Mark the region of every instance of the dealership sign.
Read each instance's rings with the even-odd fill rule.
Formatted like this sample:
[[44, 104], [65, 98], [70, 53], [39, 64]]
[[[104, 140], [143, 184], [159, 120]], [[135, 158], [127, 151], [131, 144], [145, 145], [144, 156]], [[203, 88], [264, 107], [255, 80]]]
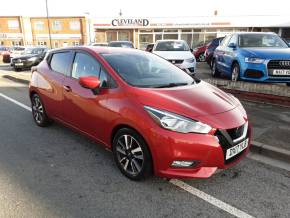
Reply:
[[149, 24], [149, 20], [147, 19], [113, 19], [111, 23], [113, 27], [114, 26], [148, 26]]

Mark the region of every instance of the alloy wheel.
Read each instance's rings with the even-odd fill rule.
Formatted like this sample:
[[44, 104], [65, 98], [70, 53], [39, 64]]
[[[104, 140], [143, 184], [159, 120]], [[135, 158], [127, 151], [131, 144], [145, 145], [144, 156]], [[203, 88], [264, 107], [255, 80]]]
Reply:
[[35, 120], [38, 124], [41, 124], [44, 120], [44, 109], [42, 104], [38, 95], [34, 95], [32, 101], [32, 110], [33, 116]]
[[236, 82], [238, 80], [239, 74], [239, 68], [236, 64], [233, 68], [231, 78], [232, 81]]
[[138, 175], [141, 171], [143, 167], [144, 159], [142, 148], [139, 143], [133, 136], [129, 135], [123, 135], [118, 138], [118, 139], [116, 147], [117, 157], [118, 160], [120, 164], [124, 171], [125, 171], [129, 174], [133, 175]]
[[198, 57], [199, 62], [204, 62], [205, 60], [205, 55], [204, 54], [200, 54]]

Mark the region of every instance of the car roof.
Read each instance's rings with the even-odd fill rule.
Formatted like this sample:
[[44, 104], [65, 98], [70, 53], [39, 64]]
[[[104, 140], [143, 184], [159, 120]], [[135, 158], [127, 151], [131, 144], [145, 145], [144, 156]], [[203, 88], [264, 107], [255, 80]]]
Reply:
[[237, 35], [246, 34], [252, 35], [259, 34], [265, 34], [272, 35], [276, 35], [276, 33], [272, 32], [237, 32], [232, 34], [239, 34]]
[[111, 41], [108, 43], [133, 43], [130, 41]]
[[76, 47], [69, 47], [53, 49], [49, 52], [54, 52], [70, 50], [76, 50], [91, 51], [95, 52], [99, 54], [105, 53], [109, 54], [113, 54], [113, 53], [117, 54], [124, 53], [140, 53], [145, 52], [138, 49], [127, 48], [115, 47], [107, 47], [89, 46], [78, 46]]
[[159, 42], [173, 42], [171, 41], [176, 42], [185, 42], [185, 40], [179, 40], [169, 39], [167, 40], [158, 40], [154, 43], [157, 44]]

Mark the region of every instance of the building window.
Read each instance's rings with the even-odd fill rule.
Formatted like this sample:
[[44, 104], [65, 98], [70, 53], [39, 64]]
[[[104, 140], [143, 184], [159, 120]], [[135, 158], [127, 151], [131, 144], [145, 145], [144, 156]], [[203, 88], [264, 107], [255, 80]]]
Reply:
[[36, 21], [35, 23], [34, 21], [34, 26], [35, 30], [44, 30], [44, 22], [42, 21]]
[[71, 45], [75, 46], [79, 46], [80, 45], [79, 41], [75, 41], [71, 43], [73, 44]]
[[21, 46], [21, 41], [12, 41], [12, 46]]
[[8, 20], [8, 28], [11, 29], [18, 29], [19, 28], [19, 24], [18, 20]]
[[80, 30], [80, 22], [78, 21], [70, 21], [69, 25], [71, 30]]
[[60, 42], [56, 41], [54, 43], [54, 48], [58, 48], [59, 47], [59, 43]]
[[44, 41], [38, 41], [38, 45], [41, 46], [46, 46], [48, 44]]
[[53, 30], [58, 30], [56, 31], [62, 30], [62, 22], [57, 20], [55, 21], [53, 21]]

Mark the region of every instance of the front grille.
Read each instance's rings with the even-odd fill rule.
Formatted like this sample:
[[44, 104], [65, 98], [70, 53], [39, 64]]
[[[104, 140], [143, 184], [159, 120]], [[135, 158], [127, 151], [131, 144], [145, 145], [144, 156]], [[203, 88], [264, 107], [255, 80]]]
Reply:
[[264, 76], [262, 75], [264, 75], [262, 71], [254, 70], [248, 69], [250, 70], [246, 70], [245, 75], [245, 77], [252, 78], [260, 78]]
[[170, 62], [174, 64], [182, 64], [184, 60], [167, 60]]
[[268, 63], [267, 67], [269, 68], [267, 69], [290, 69], [290, 60], [270, 60]]
[[234, 142], [234, 140], [242, 136], [244, 132], [244, 128], [249, 126], [247, 125], [243, 125], [239, 127], [231, 129], [223, 130], [217, 130], [215, 134], [215, 135], [218, 139], [223, 151], [224, 159], [225, 164], [228, 164], [238, 159], [246, 150], [246, 149], [241, 152], [233, 157], [227, 160], [226, 159], [226, 153], [227, 149], [231, 148], [240, 143], [244, 140], [249, 137], [249, 128], [246, 129], [247, 133], [245, 137], [237, 142]]
[[230, 136], [232, 140], [234, 140], [241, 137], [243, 134], [245, 125], [243, 125], [237, 128], [234, 128], [226, 130], [227, 132]]

